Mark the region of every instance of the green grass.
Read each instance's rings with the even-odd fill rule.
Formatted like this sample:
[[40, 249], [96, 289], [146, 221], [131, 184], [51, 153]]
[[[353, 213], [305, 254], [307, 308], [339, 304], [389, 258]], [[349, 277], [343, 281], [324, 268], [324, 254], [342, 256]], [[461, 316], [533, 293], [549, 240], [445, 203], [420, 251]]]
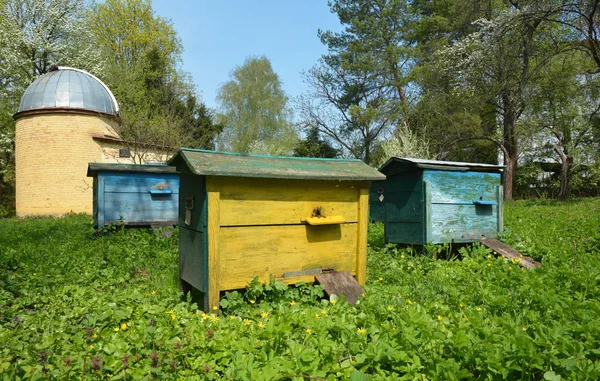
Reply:
[[547, 201], [521, 201], [506, 203], [504, 241], [542, 262], [544, 268], [532, 271], [520, 270], [518, 264], [495, 257], [486, 248], [476, 245], [460, 249], [461, 260], [441, 260], [414, 254], [412, 249], [383, 244], [383, 225], [370, 225], [366, 294], [355, 308], [340, 300], [323, 300], [321, 288], [305, 285], [290, 288], [278, 282], [262, 285], [251, 281], [246, 292], [233, 292], [222, 300], [222, 313], [205, 314], [178, 293], [177, 235], [167, 239], [146, 230], [122, 230], [103, 235], [94, 234], [89, 216], [73, 215], [60, 219], [0, 219], [0, 379], [138, 379], [142, 378], [270, 380], [311, 378], [316, 379], [458, 379], [591, 380], [600, 379], [600, 199], [583, 199], [562, 203]]

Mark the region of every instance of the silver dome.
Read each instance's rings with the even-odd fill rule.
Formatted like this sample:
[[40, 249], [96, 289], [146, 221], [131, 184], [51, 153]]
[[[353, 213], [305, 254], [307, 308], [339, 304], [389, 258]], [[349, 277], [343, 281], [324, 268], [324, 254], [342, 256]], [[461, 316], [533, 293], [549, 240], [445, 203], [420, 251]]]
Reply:
[[115, 97], [104, 83], [94, 76], [82, 70], [60, 66], [57, 70], [51, 71], [37, 78], [26, 90], [21, 100], [18, 112], [52, 109], [75, 109], [92, 111], [116, 116], [119, 110]]

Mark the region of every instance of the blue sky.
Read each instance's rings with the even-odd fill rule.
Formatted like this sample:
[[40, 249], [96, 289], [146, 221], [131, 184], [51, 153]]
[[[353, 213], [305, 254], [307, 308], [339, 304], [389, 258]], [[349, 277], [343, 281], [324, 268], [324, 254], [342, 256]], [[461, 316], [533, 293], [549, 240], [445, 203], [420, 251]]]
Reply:
[[288, 97], [293, 98], [307, 90], [307, 86], [302, 79], [301, 72], [308, 70], [317, 63], [318, 58], [327, 51], [317, 36], [318, 29], [340, 31], [341, 27], [336, 14], [331, 13], [326, 0], [199, 0], [195, 1], [171, 0], [152, 0], [156, 14], [171, 20], [184, 46], [183, 61], [183, 70], [190, 73], [197, 88], [207, 106], [212, 108], [216, 107], [216, 96], [218, 88], [229, 79], [229, 75], [236, 66], [242, 65], [247, 57], [264, 55], [270, 60], [274, 70], [279, 76]]

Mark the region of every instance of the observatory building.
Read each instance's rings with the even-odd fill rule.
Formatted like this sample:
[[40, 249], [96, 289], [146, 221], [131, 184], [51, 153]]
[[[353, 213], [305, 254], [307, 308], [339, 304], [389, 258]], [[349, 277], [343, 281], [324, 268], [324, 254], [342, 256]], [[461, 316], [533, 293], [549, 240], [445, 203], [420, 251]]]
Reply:
[[130, 150], [131, 145], [121, 140], [117, 132], [120, 120], [118, 103], [108, 87], [96, 77], [82, 70], [65, 67], [54, 67], [51, 71], [38, 77], [27, 89], [22, 97], [18, 111], [14, 116], [16, 123], [16, 216], [45, 215], [62, 215], [66, 213], [92, 213], [92, 181], [87, 176], [88, 162], [110, 162], [133, 163]]

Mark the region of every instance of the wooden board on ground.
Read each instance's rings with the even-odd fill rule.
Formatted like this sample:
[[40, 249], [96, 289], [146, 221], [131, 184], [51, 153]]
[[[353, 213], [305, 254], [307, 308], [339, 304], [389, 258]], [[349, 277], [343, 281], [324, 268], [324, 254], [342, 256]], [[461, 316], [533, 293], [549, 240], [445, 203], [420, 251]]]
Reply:
[[506, 258], [518, 260], [519, 264], [524, 267], [531, 269], [542, 267], [540, 263], [532, 259], [531, 257], [523, 256], [520, 252], [496, 239], [487, 238], [480, 241], [483, 245], [493, 250], [501, 255]]
[[355, 305], [360, 296], [364, 293], [364, 290], [351, 274], [347, 271], [343, 271], [341, 272], [336, 272], [324, 273], [316, 275], [315, 276], [316, 283], [323, 285], [326, 296], [329, 297], [333, 294], [340, 296], [344, 295], [349, 304]]

